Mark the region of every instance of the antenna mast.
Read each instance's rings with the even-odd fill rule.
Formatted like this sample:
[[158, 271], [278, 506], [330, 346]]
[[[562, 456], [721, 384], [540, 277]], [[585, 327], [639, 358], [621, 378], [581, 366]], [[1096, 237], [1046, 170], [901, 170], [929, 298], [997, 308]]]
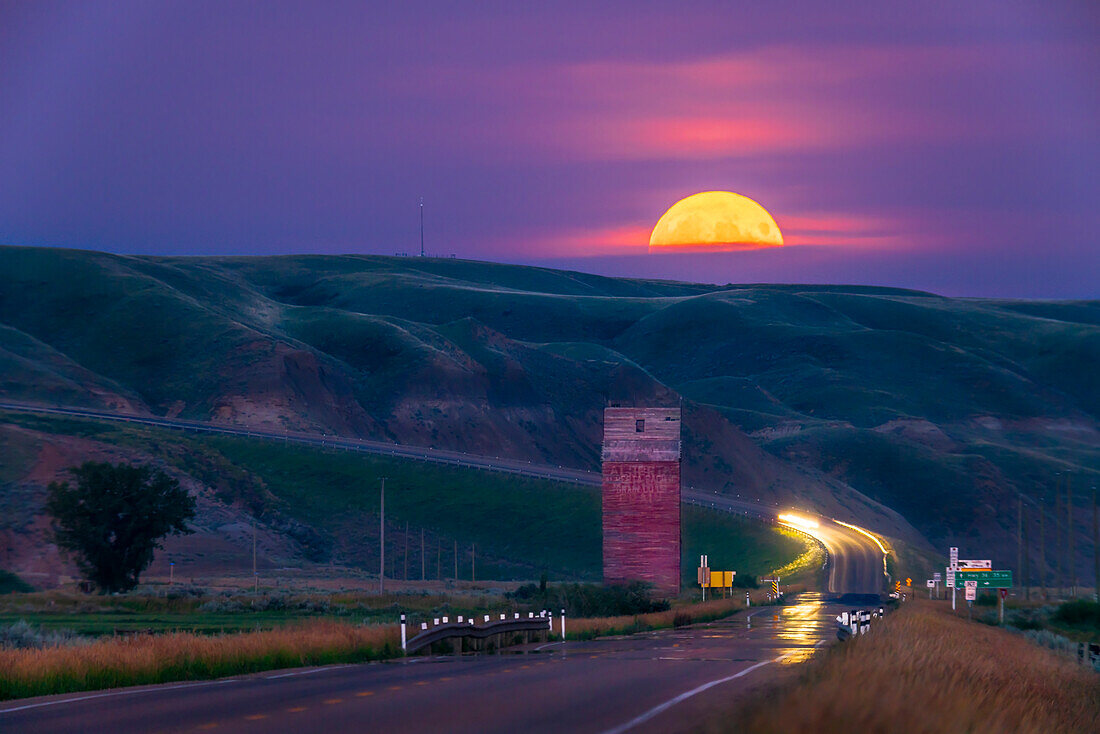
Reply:
[[420, 221], [420, 256], [425, 257], [424, 242], [424, 202], [423, 197], [420, 197], [419, 207]]

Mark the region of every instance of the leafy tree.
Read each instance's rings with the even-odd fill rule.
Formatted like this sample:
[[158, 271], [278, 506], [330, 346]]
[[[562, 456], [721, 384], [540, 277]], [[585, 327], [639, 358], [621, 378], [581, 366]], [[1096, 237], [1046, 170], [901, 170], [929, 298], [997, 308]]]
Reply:
[[176, 481], [161, 470], [154, 471], [148, 467], [90, 461], [69, 470], [77, 480], [76, 487], [66, 481], [50, 483], [45, 507], [52, 516], [56, 541], [60, 547], [74, 554], [82, 574], [105, 592], [125, 591], [137, 586], [139, 574], [150, 565], [161, 538], [167, 535], [189, 533], [186, 523], [195, 515], [195, 501]]

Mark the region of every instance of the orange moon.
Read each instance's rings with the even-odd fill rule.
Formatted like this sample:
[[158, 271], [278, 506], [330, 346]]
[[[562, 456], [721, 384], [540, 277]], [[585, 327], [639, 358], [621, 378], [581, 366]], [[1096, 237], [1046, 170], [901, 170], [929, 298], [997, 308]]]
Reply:
[[743, 250], [784, 245], [782, 235], [776, 221], [761, 205], [749, 198], [735, 193], [723, 191], [709, 191], [695, 194], [678, 201], [659, 219], [651, 234], [650, 251], [681, 249], [693, 249], [711, 251]]

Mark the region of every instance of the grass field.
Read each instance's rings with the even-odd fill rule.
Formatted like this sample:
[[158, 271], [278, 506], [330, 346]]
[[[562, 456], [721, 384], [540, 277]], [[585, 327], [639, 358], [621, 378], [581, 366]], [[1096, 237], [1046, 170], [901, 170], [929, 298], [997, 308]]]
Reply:
[[1073, 733], [1100, 731], [1100, 675], [1027, 641], [1022, 635], [976, 623], [954, 615], [943, 604], [917, 601], [902, 605], [867, 634], [834, 647], [793, 682], [760, 698], [759, 702], [712, 723], [707, 731], [798, 732], [836, 733], [905, 731], [915, 734]]
[[199, 634], [212, 634], [272, 629], [307, 621], [325, 619], [357, 624], [393, 623], [402, 612], [418, 618], [452, 614], [471, 614], [476, 612], [517, 611], [520, 607], [500, 594], [483, 590], [397, 593], [358, 592], [296, 593], [265, 591], [258, 593], [206, 593], [193, 589], [180, 596], [164, 596], [169, 591], [162, 587], [145, 587], [129, 594], [105, 596], [56, 591], [0, 596], [0, 627], [25, 620], [44, 632], [58, 631], [90, 637], [104, 637], [137, 633], [192, 632]]

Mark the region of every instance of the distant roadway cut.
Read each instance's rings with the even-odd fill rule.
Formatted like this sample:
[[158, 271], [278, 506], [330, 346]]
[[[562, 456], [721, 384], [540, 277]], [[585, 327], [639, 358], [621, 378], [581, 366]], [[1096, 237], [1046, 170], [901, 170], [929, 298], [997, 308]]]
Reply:
[[[595, 487], [602, 487], [602, 477], [594, 472], [560, 467], [538, 465], [523, 461], [465, 454], [461, 452], [404, 445], [372, 440], [342, 438], [317, 434], [290, 432], [278, 433], [197, 421], [188, 421], [61, 406], [46, 406], [0, 401], [0, 409], [37, 413], [44, 413], [141, 424], [168, 429], [201, 432], [297, 443], [310, 446], [392, 456], [501, 472]], [[862, 531], [824, 517], [812, 516], [819, 526], [811, 528], [794, 526], [819, 540], [829, 553], [829, 570], [828, 591], [835, 594], [880, 592], [885, 585], [883, 551], [876, 541]], [[746, 501], [713, 492], [685, 488], [680, 493], [683, 502], [776, 522], [782, 511], [779, 507]]]

